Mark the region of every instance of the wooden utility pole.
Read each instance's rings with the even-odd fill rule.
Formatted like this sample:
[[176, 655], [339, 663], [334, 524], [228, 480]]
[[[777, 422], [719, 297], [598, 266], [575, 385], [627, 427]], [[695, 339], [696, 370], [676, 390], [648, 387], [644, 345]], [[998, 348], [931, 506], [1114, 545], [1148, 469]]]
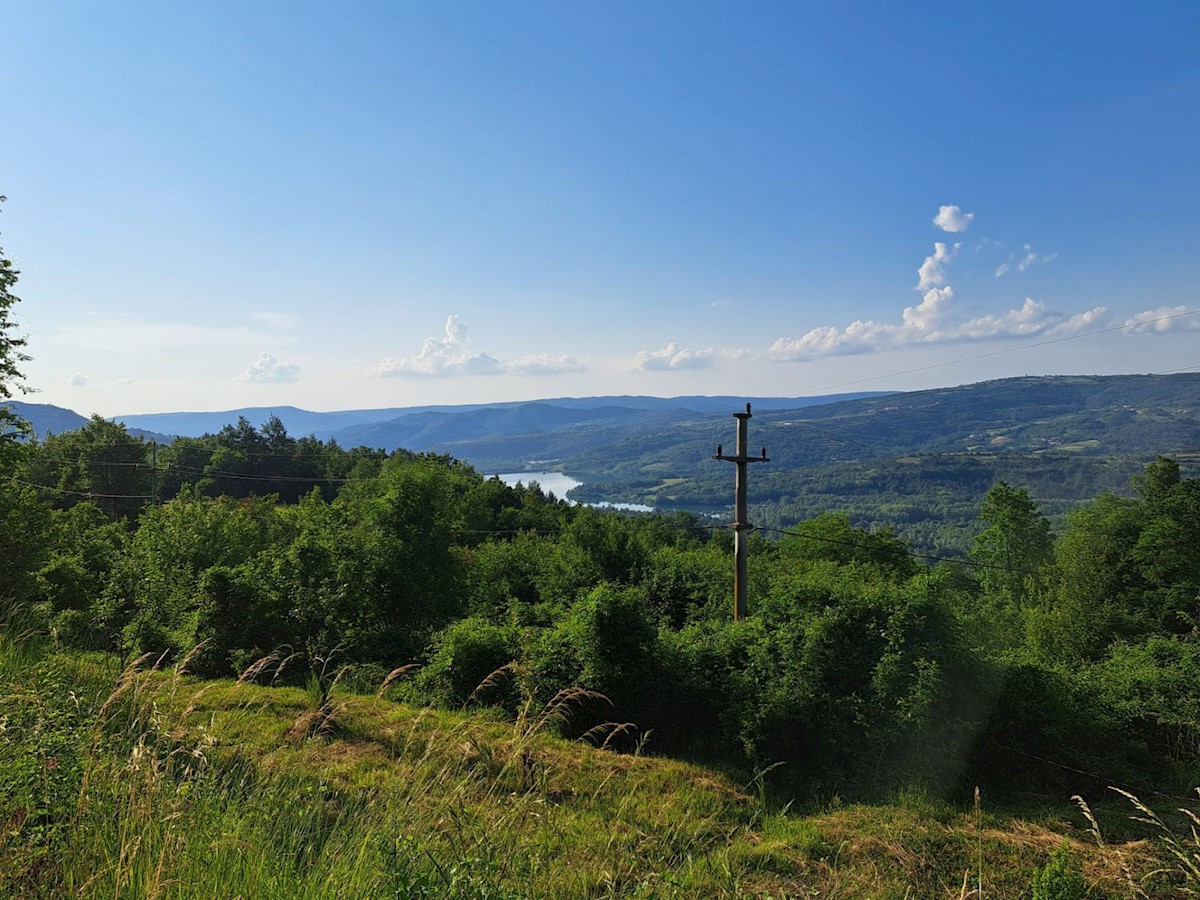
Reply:
[[745, 412], [732, 414], [737, 419], [736, 446], [736, 455], [730, 456], [722, 454], [722, 445], [718, 444], [712, 459], [735, 462], [735, 520], [733, 524], [735, 536], [735, 588], [734, 621], [747, 616], [748, 568], [747, 554], [749, 533], [754, 528], [748, 521], [747, 486], [747, 464], [751, 462], [768, 462], [766, 447], [762, 448], [760, 456], [754, 457], [748, 456], [748, 420], [752, 417], [751, 404], [747, 403]]

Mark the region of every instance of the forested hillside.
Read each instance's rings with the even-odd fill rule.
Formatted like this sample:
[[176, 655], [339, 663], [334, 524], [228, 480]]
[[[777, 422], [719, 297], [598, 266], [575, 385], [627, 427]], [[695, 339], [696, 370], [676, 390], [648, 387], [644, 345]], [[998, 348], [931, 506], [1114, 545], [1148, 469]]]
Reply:
[[[1066, 512], [1084, 505], [1099, 492], [1129, 494], [1132, 477], [1158, 453], [1170, 454], [1190, 473], [1200, 460], [1200, 374], [1156, 376], [1027, 377], [836, 403], [800, 411], [756, 411], [751, 424], [751, 444], [768, 448], [772, 463], [753, 470], [752, 520], [764, 526], [785, 527], [830, 509], [845, 512], [861, 527], [888, 527], [929, 553], [960, 553], [968, 549], [977, 526], [976, 511], [988, 487], [999, 478], [1026, 488], [1058, 527], [1065, 525]], [[727, 420], [671, 424], [642, 435], [624, 437], [598, 450], [568, 455], [560, 464], [585, 482], [572, 496], [582, 500], [616, 500], [727, 517], [732, 497], [728, 468], [710, 461], [714, 445], [732, 438], [732, 423]]]

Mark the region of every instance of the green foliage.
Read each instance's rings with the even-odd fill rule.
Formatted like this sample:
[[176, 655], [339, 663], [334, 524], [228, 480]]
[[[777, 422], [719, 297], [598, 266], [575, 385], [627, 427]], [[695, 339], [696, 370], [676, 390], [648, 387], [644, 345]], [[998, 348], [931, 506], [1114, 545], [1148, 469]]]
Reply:
[[908, 548], [888, 530], [873, 532], [853, 527], [848, 516], [838, 513], [823, 513], [816, 518], [793, 527], [779, 542], [780, 556], [791, 563], [812, 560], [826, 560], [841, 566], [850, 565], [867, 568], [883, 577], [902, 580], [917, 573], [918, 565], [908, 552]]
[[[12, 261], [5, 256], [4, 249], [0, 246], [0, 463], [7, 462], [6, 457], [17, 438], [28, 433], [28, 425], [11, 411], [5, 402], [12, 397], [12, 392], [22, 379], [20, 365], [31, 358], [23, 351], [27, 341], [17, 331], [17, 324], [13, 319], [13, 307], [20, 299], [11, 292], [17, 283], [19, 274]], [[0, 196], [0, 206], [8, 199]]]
[[450, 706], [461, 706], [474, 696], [482, 704], [501, 704], [514, 698], [514, 675], [497, 676], [496, 683], [480, 688], [489, 677], [517, 659], [519, 654], [518, 635], [512, 627], [498, 625], [476, 618], [465, 618], [457, 621], [435, 637], [429, 661], [420, 673], [416, 686], [422, 696], [431, 697]]
[[602, 584], [577, 603], [563, 625], [580, 666], [577, 684], [605, 695], [620, 708], [630, 713], [638, 708], [652, 688], [657, 658], [657, 633], [643, 590]]
[[1071, 858], [1069, 843], [1065, 839], [1063, 844], [1054, 852], [1045, 867], [1035, 874], [1032, 883], [1032, 900], [1083, 900], [1087, 891], [1087, 886], [1078, 863]]
[[40, 594], [37, 573], [47, 560], [51, 520], [50, 508], [39, 501], [34, 489], [0, 478], [0, 625], [15, 616], [27, 619], [35, 614], [32, 606]]
[[978, 576], [986, 595], [1018, 610], [1043, 590], [1045, 578], [1044, 570], [1053, 557], [1053, 543], [1048, 522], [1023, 488], [1014, 489], [1000, 480], [991, 488], [981, 504], [979, 517], [988, 526], [977, 536], [969, 557], [979, 565]]
[[[754, 681], [756, 702], [743, 726], [745, 744], [759, 764], [788, 759], [805, 780], [829, 782], [872, 767], [878, 776], [882, 759], [902, 768], [915, 764], [924, 776], [944, 785], [955, 780], [959, 772], [939, 770], [939, 760], [951, 765], [974, 728], [967, 715], [972, 683], [976, 679], [949, 610], [914, 583], [900, 585], [870, 578], [854, 566], [836, 567], [824, 563], [787, 579], [787, 589], [772, 596], [762, 610], [764, 637], [750, 651], [749, 670]], [[927, 753], [931, 744], [944, 748], [938, 759]]]
[[82, 428], [48, 437], [37, 450], [26, 457], [25, 474], [29, 481], [48, 488], [48, 499], [60, 508], [67, 508], [86, 498], [111, 519], [134, 519], [151, 496], [150, 449], [140, 437], [131, 436], [123, 425], [93, 415]]

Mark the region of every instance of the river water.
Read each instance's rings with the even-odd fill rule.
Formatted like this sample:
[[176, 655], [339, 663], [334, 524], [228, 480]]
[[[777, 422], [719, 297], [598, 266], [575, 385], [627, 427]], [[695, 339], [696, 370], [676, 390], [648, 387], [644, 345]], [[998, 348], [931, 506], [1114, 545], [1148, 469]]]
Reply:
[[[567, 492], [583, 483], [578, 480], [559, 472], [521, 472], [517, 473], [498, 473], [494, 475], [507, 485], [514, 486], [518, 483], [528, 484], [536, 481], [544, 492], [553, 493], [557, 498], [566, 499]], [[596, 507], [617, 509], [641, 512], [653, 511], [652, 507], [640, 504], [602, 502], [589, 504]], [[572, 505], [575, 501], [568, 500]]]

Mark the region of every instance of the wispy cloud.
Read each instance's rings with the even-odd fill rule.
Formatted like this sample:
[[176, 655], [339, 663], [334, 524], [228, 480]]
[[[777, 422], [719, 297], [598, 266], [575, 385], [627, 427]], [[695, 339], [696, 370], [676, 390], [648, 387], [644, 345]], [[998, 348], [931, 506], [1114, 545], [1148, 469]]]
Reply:
[[203, 346], [254, 351], [255, 345], [261, 347], [264, 342], [286, 342], [292, 340], [291, 336], [282, 336], [265, 329], [256, 329], [244, 326], [201, 325], [182, 322], [154, 321], [132, 316], [94, 315], [67, 323], [49, 335], [50, 340], [63, 345], [81, 349], [111, 351], [117, 347], [136, 347], [141, 352], [172, 353], [179, 351], [195, 351]]
[[1017, 267], [1018, 271], [1024, 272], [1034, 265], [1040, 263], [1047, 263], [1057, 258], [1058, 252], [1040, 255], [1034, 252], [1030, 244], [1026, 244], [1022, 247], [1026, 252], [1025, 256], [1017, 263]]
[[974, 213], [965, 213], [956, 205], [941, 205], [938, 214], [932, 219], [933, 223], [944, 231], [951, 233], [960, 233], [966, 231], [974, 218]]
[[1000, 278], [1014, 269], [1019, 272], [1024, 272], [1036, 264], [1042, 264], [1050, 262], [1058, 257], [1058, 253], [1042, 254], [1035, 253], [1029, 243], [1023, 245], [1024, 255], [1019, 260], [1013, 255], [1009, 255], [1009, 260], [997, 267], [994, 274], [996, 278]]
[[262, 353], [252, 365], [238, 375], [235, 380], [247, 383], [277, 384], [286, 383], [294, 383], [299, 379], [300, 367], [294, 363], [282, 361], [268, 353]]
[[503, 367], [506, 372], [517, 375], [551, 375], [584, 372], [587, 368], [573, 356], [569, 355], [556, 356], [544, 355], [528, 355], [504, 364]]
[[80, 372], [76, 372], [69, 377], [68, 382], [68, 386], [76, 388], [81, 388], [86, 387], [91, 380], [91, 376], [85, 374]]
[[716, 352], [713, 348], [699, 349], [684, 348], [672, 342], [663, 348], [655, 351], [640, 351], [634, 358], [635, 367], [645, 371], [691, 370], [710, 368], [716, 359]]

